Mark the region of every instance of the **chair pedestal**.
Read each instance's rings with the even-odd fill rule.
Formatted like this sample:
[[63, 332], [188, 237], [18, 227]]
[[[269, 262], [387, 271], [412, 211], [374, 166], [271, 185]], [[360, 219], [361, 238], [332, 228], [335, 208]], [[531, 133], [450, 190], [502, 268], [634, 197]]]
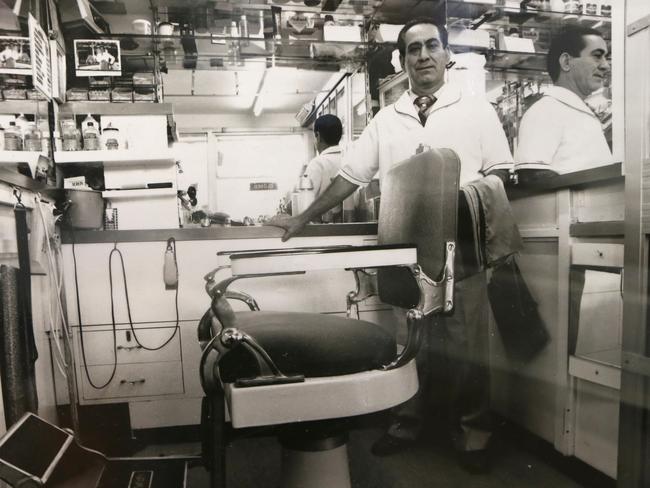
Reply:
[[344, 421], [339, 419], [317, 422], [304, 422], [287, 426], [284, 432], [280, 436], [280, 442], [282, 446], [282, 457], [281, 488], [351, 488], [347, 450], [348, 430], [349, 425]]
[[310, 451], [290, 449], [283, 446], [282, 455], [282, 461], [281, 488], [351, 488], [347, 449], [347, 443], [330, 449], [317, 451]]

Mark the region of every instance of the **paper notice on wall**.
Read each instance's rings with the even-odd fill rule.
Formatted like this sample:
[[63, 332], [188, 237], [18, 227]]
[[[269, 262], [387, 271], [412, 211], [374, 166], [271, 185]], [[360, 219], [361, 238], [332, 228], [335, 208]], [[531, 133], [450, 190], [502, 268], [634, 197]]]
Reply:
[[32, 61], [32, 70], [33, 86], [49, 99], [52, 97], [52, 79], [50, 55], [50, 48], [48, 36], [31, 14], [29, 14], [28, 23], [30, 42], [30, 50]]

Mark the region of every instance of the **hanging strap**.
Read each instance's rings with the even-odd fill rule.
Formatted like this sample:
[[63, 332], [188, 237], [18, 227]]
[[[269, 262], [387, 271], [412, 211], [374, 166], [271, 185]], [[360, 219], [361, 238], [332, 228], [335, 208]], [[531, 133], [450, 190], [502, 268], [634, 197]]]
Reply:
[[20, 325], [24, 335], [25, 359], [27, 371], [33, 383], [29, 389], [28, 399], [30, 411], [37, 411], [37, 401], [35, 387], [35, 363], [38, 358], [38, 354], [34, 335], [32, 313], [31, 286], [31, 273], [28, 236], [29, 232], [27, 222], [27, 210], [22, 203], [19, 192], [14, 191], [17, 201], [14, 211], [19, 265], [20, 270], [18, 274], [18, 300]]

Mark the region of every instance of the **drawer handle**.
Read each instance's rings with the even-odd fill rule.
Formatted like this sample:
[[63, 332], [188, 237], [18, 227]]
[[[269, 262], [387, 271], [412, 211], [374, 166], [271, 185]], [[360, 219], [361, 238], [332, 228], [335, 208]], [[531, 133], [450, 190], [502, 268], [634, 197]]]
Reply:
[[120, 346], [122, 345], [116, 347], [118, 348], [116, 349], [121, 350], [129, 351], [131, 350], [143, 348], [142, 347], [141, 345], [129, 346]]
[[144, 384], [146, 380], [143, 378], [135, 380], [126, 380], [124, 379], [120, 381], [120, 384], [128, 384], [134, 386], [132, 385], [140, 384]]
[[605, 257], [604, 256], [604, 255], [603, 251], [599, 250], [596, 250], [596, 253], [599, 258]]

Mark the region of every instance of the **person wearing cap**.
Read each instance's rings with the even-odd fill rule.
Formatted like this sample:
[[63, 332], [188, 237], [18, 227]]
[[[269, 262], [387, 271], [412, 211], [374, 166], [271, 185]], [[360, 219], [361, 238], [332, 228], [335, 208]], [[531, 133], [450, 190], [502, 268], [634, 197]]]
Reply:
[[[446, 29], [443, 24], [429, 18], [416, 18], [406, 23], [398, 37], [399, 61], [408, 78], [410, 87], [395, 103], [380, 110], [343, 157], [342, 167], [332, 185], [299, 216], [276, 216], [267, 223], [285, 228], [284, 241], [299, 233], [307, 223], [339, 203], [360, 186], [366, 186], [377, 174], [380, 182], [392, 166], [413, 156], [420, 145], [453, 149], [461, 160], [460, 185], [480, 179], [489, 172], [509, 169], [512, 165], [512, 156], [498, 116], [487, 100], [462, 93], [459, 87], [445, 82], [446, 69], [451, 66]], [[449, 389], [444, 410], [449, 413], [448, 427], [463, 466], [472, 471], [485, 471], [487, 467], [487, 449], [492, 429], [489, 407], [488, 304], [486, 276], [484, 270], [456, 283], [456, 305], [454, 315], [440, 320], [447, 337], [444, 353], [448, 359]], [[423, 419], [436, 417], [435, 413], [425, 407], [420, 393], [417, 398], [396, 412], [389, 430], [372, 448], [375, 455], [388, 455], [408, 447], [422, 434]], [[427, 368], [421, 358], [429, 353], [423, 346], [418, 357], [418, 372], [421, 377], [421, 390], [426, 391]]]
[[612, 154], [603, 132], [600, 120], [585, 102], [586, 98], [603, 87], [603, 83], [610, 73], [607, 44], [598, 30], [576, 25], [567, 27], [552, 39], [547, 58], [547, 68], [554, 85], [546, 89], [543, 96], [526, 111], [520, 123], [515, 159], [519, 169], [549, 169], [560, 174], [587, 169], [613, 162]]

